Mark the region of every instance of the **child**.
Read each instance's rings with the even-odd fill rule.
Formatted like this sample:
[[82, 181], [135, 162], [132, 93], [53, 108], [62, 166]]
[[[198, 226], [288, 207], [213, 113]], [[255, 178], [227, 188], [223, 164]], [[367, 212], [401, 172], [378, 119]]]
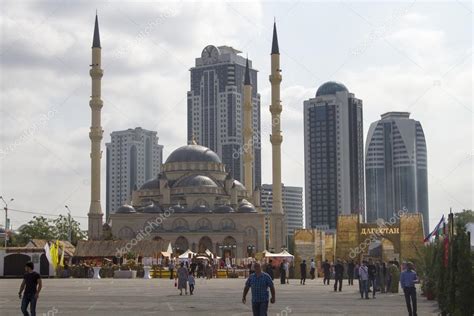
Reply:
[[193, 274], [190, 273], [188, 277], [188, 282], [190, 291], [190, 295], [194, 295], [193, 294], [195, 284], [195, 280]]

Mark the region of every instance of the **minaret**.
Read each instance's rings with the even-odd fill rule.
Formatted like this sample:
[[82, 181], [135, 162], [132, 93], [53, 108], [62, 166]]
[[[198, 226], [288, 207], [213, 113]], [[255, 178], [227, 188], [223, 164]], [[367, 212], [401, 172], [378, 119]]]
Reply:
[[273, 35], [271, 55], [271, 74], [269, 78], [271, 85], [271, 101], [270, 110], [272, 117], [272, 133], [270, 139], [272, 146], [272, 208], [270, 234], [270, 239], [269, 243], [271, 248], [278, 252], [285, 243], [286, 239], [286, 231], [283, 212], [282, 201], [281, 161], [281, 146], [282, 140], [280, 120], [280, 115], [282, 111], [282, 107], [280, 97], [280, 86], [282, 79], [280, 65], [280, 57], [276, 26], [276, 21], [273, 28]]
[[101, 79], [103, 75], [103, 71], [101, 68], [101, 51], [98, 18], [96, 13], [92, 50], [92, 62], [90, 71], [90, 75], [92, 79], [92, 92], [89, 104], [91, 108], [92, 116], [91, 126], [89, 135], [91, 142], [91, 201], [88, 216], [88, 234], [89, 240], [96, 240], [101, 238], [102, 234], [102, 226], [103, 214], [101, 209], [100, 196], [100, 187], [101, 183], [100, 178], [100, 168], [102, 152], [101, 149], [101, 143], [103, 132], [101, 125], [101, 109], [103, 105], [101, 98]]
[[252, 96], [252, 87], [250, 77], [249, 62], [247, 57], [245, 71], [243, 91], [243, 121], [244, 125], [243, 134], [243, 158], [244, 162], [243, 166], [244, 172], [244, 184], [247, 190], [249, 200], [252, 200], [253, 190], [253, 162], [254, 158], [253, 135], [253, 119]]

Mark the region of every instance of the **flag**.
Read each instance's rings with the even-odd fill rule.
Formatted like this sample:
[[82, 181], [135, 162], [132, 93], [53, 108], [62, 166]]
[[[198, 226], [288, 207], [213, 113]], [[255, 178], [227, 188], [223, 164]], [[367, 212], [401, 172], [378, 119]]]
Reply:
[[53, 261], [52, 262], [51, 251], [49, 244], [49, 242], [46, 242], [45, 246], [44, 247], [45, 255], [50, 265], [52, 265]]
[[429, 240], [430, 238], [434, 236], [439, 236], [440, 232], [440, 229], [443, 227], [440, 225], [444, 223], [444, 214], [441, 219], [437, 225], [436, 226], [431, 233], [430, 233], [425, 237], [424, 242], [430, 241]]

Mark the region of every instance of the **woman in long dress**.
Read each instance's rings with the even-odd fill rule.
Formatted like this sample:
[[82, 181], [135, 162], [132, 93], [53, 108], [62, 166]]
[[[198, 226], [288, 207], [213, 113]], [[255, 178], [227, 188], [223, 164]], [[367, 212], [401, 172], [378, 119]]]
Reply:
[[399, 287], [399, 283], [400, 273], [397, 266], [396, 265], [392, 263], [389, 267], [390, 281], [389, 293], [398, 293]]
[[184, 267], [184, 263], [181, 263], [180, 266], [177, 271], [178, 284], [178, 288], [180, 291], [180, 295], [182, 295], [182, 290], [184, 289], [185, 291], [186, 296], [187, 294], [187, 288], [188, 272], [187, 268]]

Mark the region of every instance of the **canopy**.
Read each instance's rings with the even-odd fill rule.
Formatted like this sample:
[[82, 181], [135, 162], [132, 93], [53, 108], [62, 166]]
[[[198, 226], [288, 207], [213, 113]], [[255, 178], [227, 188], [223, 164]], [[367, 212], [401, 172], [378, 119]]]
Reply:
[[293, 258], [294, 256], [290, 254], [290, 253], [285, 250], [279, 253], [272, 253], [265, 250], [263, 253], [265, 257], [288, 257]]
[[182, 254], [177, 258], [182, 259], [187, 259], [189, 258], [189, 254], [191, 254], [191, 257], [195, 255], [197, 253], [192, 252], [189, 248], [187, 251]]
[[168, 245], [167, 251], [165, 252], [161, 252], [161, 255], [165, 257], [169, 257], [171, 256], [173, 252], [171, 244], [171, 241]]

